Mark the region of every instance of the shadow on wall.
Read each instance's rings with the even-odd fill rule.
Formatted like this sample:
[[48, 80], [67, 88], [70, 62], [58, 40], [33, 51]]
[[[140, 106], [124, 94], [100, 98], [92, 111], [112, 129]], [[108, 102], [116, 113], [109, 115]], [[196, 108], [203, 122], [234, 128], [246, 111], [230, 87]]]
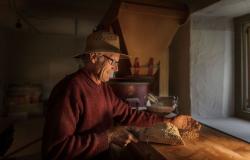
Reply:
[[8, 55], [9, 63], [7, 71], [8, 73], [7, 78], [9, 83], [16, 84], [22, 84], [26, 83], [35, 84], [40, 84], [44, 87], [45, 95], [48, 95], [54, 85], [62, 78], [78, 69], [78, 64], [72, 57], [78, 53], [85, 47], [83, 45], [86, 38], [82, 37], [69, 36], [57, 35], [42, 35], [23, 33], [10, 33], [11, 38], [8, 39], [8, 46], [7, 46], [9, 53]]
[[0, 80], [0, 112], [1, 114], [3, 107], [2, 109], [3, 105], [3, 84]]

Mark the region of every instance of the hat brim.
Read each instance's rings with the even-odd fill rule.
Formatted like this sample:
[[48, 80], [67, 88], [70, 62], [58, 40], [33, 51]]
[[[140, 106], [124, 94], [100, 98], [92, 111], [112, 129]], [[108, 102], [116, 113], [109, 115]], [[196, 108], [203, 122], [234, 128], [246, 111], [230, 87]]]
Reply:
[[[79, 58], [83, 58], [89, 54], [97, 52], [101, 52], [105, 54], [105, 52], [107, 53], [111, 53], [111, 51], [93, 51], [91, 52], [85, 52], [81, 54], [79, 54], [75, 56], [72, 57], [78, 59]], [[112, 53], [116, 53], [120, 55], [120, 59], [128, 59], [131, 57], [129, 55], [121, 53], [122, 52], [116, 52], [112, 51]]]

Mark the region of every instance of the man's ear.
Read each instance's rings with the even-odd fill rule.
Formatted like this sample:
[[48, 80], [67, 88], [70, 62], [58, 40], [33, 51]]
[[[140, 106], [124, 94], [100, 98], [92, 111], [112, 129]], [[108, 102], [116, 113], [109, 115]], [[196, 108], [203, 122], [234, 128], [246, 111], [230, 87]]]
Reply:
[[91, 62], [94, 64], [97, 62], [97, 54], [95, 53], [90, 54], [90, 58], [89, 56]]

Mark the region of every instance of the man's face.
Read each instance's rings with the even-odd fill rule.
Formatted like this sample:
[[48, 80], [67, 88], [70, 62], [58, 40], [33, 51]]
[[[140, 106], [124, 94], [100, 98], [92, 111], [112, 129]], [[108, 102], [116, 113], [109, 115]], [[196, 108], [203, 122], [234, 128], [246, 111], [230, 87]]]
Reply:
[[96, 64], [97, 72], [98, 79], [103, 82], [107, 82], [113, 76], [114, 72], [117, 72], [118, 70], [118, 63], [120, 56], [119, 54], [115, 53], [99, 53], [97, 56], [97, 60]]

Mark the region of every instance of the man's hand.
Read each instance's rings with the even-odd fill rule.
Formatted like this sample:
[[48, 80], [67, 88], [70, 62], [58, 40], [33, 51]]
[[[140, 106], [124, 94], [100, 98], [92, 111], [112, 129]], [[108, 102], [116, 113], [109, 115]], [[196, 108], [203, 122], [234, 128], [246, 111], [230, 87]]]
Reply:
[[121, 147], [125, 147], [126, 146], [130, 143], [132, 142], [136, 143], [139, 141], [125, 128], [127, 127], [117, 126], [119, 127], [115, 127], [109, 130], [108, 131], [108, 139], [109, 143], [112, 143], [117, 145]]
[[166, 119], [166, 122], [169, 122], [175, 125], [178, 129], [185, 130], [191, 130], [195, 129], [196, 130], [200, 130], [201, 126], [199, 123], [190, 116], [184, 115], [180, 115], [178, 116], [173, 119], [169, 121], [170, 120]]

